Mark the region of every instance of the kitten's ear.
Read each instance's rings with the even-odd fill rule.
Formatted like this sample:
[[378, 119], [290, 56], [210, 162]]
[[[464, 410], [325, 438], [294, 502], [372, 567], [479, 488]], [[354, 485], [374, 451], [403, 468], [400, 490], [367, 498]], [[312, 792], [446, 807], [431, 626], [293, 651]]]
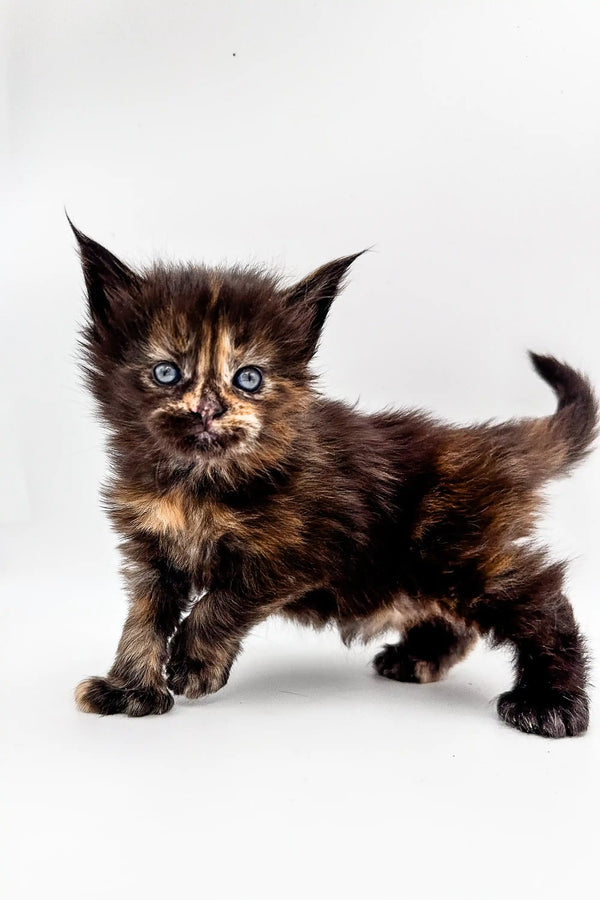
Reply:
[[91, 314], [95, 321], [107, 325], [111, 314], [111, 298], [115, 298], [119, 294], [130, 291], [138, 282], [138, 277], [123, 263], [109, 251], [77, 229], [67, 215], [67, 219], [78, 243]]
[[284, 299], [289, 308], [295, 310], [301, 319], [306, 321], [307, 341], [306, 349], [309, 356], [315, 352], [321, 332], [331, 305], [337, 294], [341, 290], [343, 280], [351, 264], [366, 251], [364, 250], [352, 255], [334, 260], [324, 265], [284, 293]]

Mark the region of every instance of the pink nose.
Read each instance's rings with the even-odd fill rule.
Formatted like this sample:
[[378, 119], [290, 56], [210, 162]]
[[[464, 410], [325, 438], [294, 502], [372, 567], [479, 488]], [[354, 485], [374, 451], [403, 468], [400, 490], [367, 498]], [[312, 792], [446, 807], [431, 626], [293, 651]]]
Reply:
[[192, 411], [200, 418], [204, 430], [208, 430], [213, 420], [222, 416], [225, 411], [225, 407], [215, 397], [202, 397]]

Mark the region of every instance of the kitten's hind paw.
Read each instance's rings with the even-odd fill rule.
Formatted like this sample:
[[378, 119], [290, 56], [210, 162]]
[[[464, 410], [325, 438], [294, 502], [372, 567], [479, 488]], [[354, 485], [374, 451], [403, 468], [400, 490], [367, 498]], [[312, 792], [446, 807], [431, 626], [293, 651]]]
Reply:
[[581, 735], [587, 730], [589, 719], [589, 704], [585, 691], [565, 692], [550, 689], [537, 691], [523, 688], [518, 688], [500, 695], [497, 705], [498, 714], [506, 723], [524, 732], [554, 738]]
[[113, 683], [106, 678], [92, 677], [81, 682], [75, 690], [75, 698], [76, 704], [81, 711], [103, 715], [111, 715], [122, 713], [132, 717], [139, 717], [154, 714], [158, 715], [168, 712], [172, 707], [174, 702], [171, 694], [167, 691], [154, 688], [126, 688]]

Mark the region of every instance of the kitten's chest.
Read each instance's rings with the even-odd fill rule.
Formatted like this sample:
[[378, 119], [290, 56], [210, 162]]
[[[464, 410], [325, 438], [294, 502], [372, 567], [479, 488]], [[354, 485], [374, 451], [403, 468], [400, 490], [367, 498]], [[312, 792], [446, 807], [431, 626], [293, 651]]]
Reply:
[[196, 498], [177, 489], [161, 495], [123, 490], [118, 495], [119, 506], [124, 509], [135, 528], [159, 537], [163, 549], [173, 562], [180, 567], [198, 574], [199, 580], [209, 581], [225, 551], [229, 560], [260, 560], [265, 568], [276, 567], [289, 548], [298, 548], [303, 542], [302, 521], [289, 500], [275, 500], [267, 506], [240, 509], [211, 498]]

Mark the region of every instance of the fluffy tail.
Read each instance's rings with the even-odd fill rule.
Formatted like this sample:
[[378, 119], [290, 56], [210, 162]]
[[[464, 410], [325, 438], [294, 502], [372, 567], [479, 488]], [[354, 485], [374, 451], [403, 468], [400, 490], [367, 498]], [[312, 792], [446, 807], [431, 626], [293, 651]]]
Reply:
[[552, 387], [558, 399], [558, 407], [554, 415], [546, 419], [553, 444], [566, 448], [566, 455], [560, 469], [564, 471], [570, 468], [586, 455], [596, 435], [598, 423], [598, 403], [590, 383], [586, 377], [553, 357], [540, 355], [530, 352], [530, 357], [535, 369], [542, 379]]

